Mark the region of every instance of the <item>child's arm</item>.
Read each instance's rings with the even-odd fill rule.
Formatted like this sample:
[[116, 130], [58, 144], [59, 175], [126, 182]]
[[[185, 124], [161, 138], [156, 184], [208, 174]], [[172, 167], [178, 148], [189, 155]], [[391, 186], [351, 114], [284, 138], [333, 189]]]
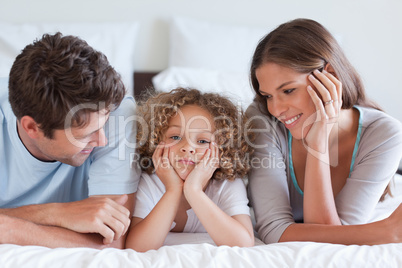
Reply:
[[214, 241], [216, 245], [240, 246], [242, 247], [254, 245], [254, 236], [253, 229], [250, 217], [245, 214], [236, 215], [231, 217], [219, 208], [205, 193], [203, 189], [212, 176], [216, 168], [216, 164], [218, 163], [218, 149], [215, 143], [206, 152], [202, 160], [188, 176], [184, 185], [184, 195], [204, 227]]
[[170, 229], [176, 215], [180, 200], [182, 195], [183, 183], [171, 166], [168, 159], [169, 149], [162, 144], [155, 150], [153, 157], [153, 162], [156, 168], [156, 173], [165, 186], [166, 190], [162, 197], [149, 214], [143, 219], [137, 217], [133, 217], [126, 243], [126, 248], [131, 248], [137, 251], [144, 252], [151, 249], [157, 249], [162, 246]]

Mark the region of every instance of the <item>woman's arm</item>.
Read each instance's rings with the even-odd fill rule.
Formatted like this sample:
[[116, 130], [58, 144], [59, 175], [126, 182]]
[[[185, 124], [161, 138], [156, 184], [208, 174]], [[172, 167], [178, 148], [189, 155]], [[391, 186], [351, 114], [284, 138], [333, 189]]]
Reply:
[[335, 203], [331, 180], [329, 151], [330, 137], [334, 138], [331, 132], [332, 129], [338, 127], [339, 112], [342, 104], [341, 98], [342, 94], [342, 85], [334, 76], [325, 71], [321, 72], [315, 69], [314, 74], [309, 75], [309, 79], [311, 83], [318, 92], [314, 91], [311, 86], [306, 87], [315, 106], [316, 111], [315, 115], [315, 121], [312, 125], [305, 138], [303, 144], [307, 152], [304, 181], [303, 212], [304, 223], [312, 223], [338, 225], [341, 224]]
[[336, 226], [313, 224], [292, 224], [285, 230], [279, 241], [281, 242], [294, 241], [310, 241], [328, 243], [332, 243], [350, 245], [374, 245], [390, 243], [402, 243], [402, 205], [400, 205], [393, 213], [390, 217], [380, 221], [361, 225], [340, 225]]

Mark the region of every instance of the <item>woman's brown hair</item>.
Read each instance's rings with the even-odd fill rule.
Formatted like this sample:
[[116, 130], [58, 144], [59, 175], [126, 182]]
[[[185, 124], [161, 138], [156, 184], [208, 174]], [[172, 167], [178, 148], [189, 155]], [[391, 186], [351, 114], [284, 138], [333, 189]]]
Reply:
[[343, 91], [342, 98], [342, 109], [348, 109], [358, 105], [380, 109], [378, 105], [367, 99], [362, 81], [359, 75], [346, 57], [340, 46], [336, 40], [328, 30], [316, 21], [308, 19], [296, 19], [280, 25], [261, 40], [257, 46], [253, 56], [250, 71], [250, 77], [253, 88], [256, 93], [256, 100], [266, 108], [267, 103], [261, 95], [259, 91], [259, 84], [256, 75], [256, 70], [266, 63], [274, 63], [294, 70], [301, 73], [310, 73], [317, 69], [322, 69], [329, 63], [334, 71], [336, 76], [342, 84]]

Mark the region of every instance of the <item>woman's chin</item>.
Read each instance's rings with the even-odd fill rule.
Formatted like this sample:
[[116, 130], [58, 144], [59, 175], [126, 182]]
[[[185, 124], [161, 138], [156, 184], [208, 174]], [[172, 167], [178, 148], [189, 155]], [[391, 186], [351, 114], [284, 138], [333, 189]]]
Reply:
[[292, 136], [293, 139], [298, 140], [304, 140], [306, 137], [308, 133], [311, 128], [309, 125], [308, 127], [307, 127], [302, 130], [298, 129], [290, 130], [290, 132]]

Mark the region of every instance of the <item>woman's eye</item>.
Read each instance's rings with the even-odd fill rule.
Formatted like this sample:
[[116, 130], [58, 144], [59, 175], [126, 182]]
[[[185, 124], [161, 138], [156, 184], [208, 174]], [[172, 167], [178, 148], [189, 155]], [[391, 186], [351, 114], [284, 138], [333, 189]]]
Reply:
[[285, 94], [289, 94], [293, 92], [295, 89], [296, 88], [294, 88], [285, 90], [284, 91]]
[[270, 95], [263, 95], [263, 97], [267, 100], [272, 98], [272, 96]]
[[179, 140], [182, 139], [178, 136], [171, 136], [171, 139], [175, 140]]

